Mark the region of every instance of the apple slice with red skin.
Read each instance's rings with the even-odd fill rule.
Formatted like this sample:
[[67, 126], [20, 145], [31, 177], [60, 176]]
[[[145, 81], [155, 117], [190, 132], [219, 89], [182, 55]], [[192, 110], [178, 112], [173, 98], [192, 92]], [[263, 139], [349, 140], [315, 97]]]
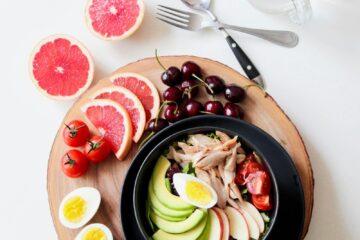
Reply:
[[249, 213], [239, 206], [241, 206], [241, 203], [238, 201], [233, 201], [233, 203], [231, 204], [236, 210], [240, 212], [246, 221], [249, 231], [250, 237], [253, 239], [259, 239], [260, 235], [260, 231], [256, 221], [254, 219]]
[[223, 228], [223, 224], [221, 216], [213, 209], [209, 209], [210, 225], [211, 226], [210, 228], [209, 239], [207, 240], [221, 240], [222, 236]]
[[242, 210], [243, 209], [245, 211], [254, 219], [258, 226], [260, 233], [263, 233], [265, 229], [265, 224], [263, 219], [260, 213], [256, 207], [252, 204], [250, 202], [244, 201], [244, 202], [239, 204]]
[[249, 240], [250, 238], [249, 230], [248, 225], [244, 217], [240, 211], [232, 207], [227, 207], [225, 208], [225, 212], [229, 220], [230, 226], [230, 235], [234, 238], [238, 240]]
[[237, 210], [242, 214], [245, 219], [248, 226], [250, 237], [251, 239], [255, 239], [258, 240], [260, 236], [260, 231], [256, 221], [254, 219], [248, 212], [241, 208]]
[[218, 216], [220, 216], [222, 221], [223, 227], [222, 235], [221, 240], [228, 240], [230, 236], [230, 224], [227, 216], [224, 210], [220, 208], [214, 207], [216, 208], [211, 208], [217, 212]]

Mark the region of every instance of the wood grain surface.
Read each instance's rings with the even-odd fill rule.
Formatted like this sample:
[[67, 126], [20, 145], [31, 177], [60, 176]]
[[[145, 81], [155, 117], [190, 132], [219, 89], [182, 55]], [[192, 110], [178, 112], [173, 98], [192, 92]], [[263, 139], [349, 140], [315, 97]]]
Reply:
[[[100, 165], [91, 165], [87, 173], [79, 179], [72, 179], [65, 176], [60, 169], [60, 159], [69, 148], [63, 142], [62, 136], [63, 124], [61, 124], [53, 144], [49, 158], [47, 182], [48, 197], [53, 220], [59, 239], [64, 240], [74, 239], [80, 229], [75, 230], [67, 229], [60, 224], [58, 216], [58, 208], [63, 197], [71, 191], [79, 187], [90, 186], [99, 189], [102, 196], [102, 202], [98, 211], [91, 223], [99, 222], [108, 226], [117, 240], [123, 239], [123, 234], [119, 212], [121, 191], [126, 173], [134, 155], [138, 149], [134, 145], [125, 161], [119, 161], [113, 156]], [[263, 92], [254, 86], [247, 89], [247, 98], [241, 105], [245, 111], [245, 119], [269, 133], [286, 149], [292, 158], [300, 175], [305, 195], [305, 222], [303, 236], [307, 233], [311, 218], [313, 205], [314, 182], [311, 164], [304, 144], [299, 132], [288, 117], [271, 96], [264, 97]], [[190, 60], [197, 62], [204, 71], [204, 75], [219, 75], [228, 83], [235, 83], [241, 86], [252, 84], [249, 80], [227, 66], [211, 60], [192, 56], [170, 56], [161, 58], [162, 63], [166, 66], [176, 66], [180, 67], [183, 62]], [[134, 72], [144, 75], [153, 82], [161, 93], [167, 87], [160, 81], [160, 76], [163, 71], [154, 58], [149, 58], [132, 63], [120, 68], [115, 72]], [[81, 106], [88, 101], [93, 92], [103, 87], [111, 85], [110, 81], [106, 78], [96, 82], [69, 110], [63, 121], [68, 122], [74, 119], [81, 119], [90, 124], [80, 110]], [[205, 95], [203, 90], [200, 94], [200, 99], [204, 100]], [[95, 129], [91, 128], [92, 132], [96, 133]]]

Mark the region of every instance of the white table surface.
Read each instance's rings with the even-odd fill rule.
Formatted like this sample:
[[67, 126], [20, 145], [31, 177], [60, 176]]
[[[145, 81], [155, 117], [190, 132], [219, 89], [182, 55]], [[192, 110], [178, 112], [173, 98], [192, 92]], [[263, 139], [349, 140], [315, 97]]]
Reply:
[[[359, 220], [360, 148], [360, 26], [360, 2], [353, 0], [313, 0], [314, 19], [306, 26], [298, 26], [289, 22], [286, 18], [262, 14], [256, 10], [246, 0], [215, 0], [214, 9], [221, 19], [227, 22], [247, 26], [274, 29], [287, 29], [295, 31], [301, 36], [300, 44], [294, 49], [285, 49], [254, 38], [233, 32], [234, 37], [246, 51], [267, 81], [268, 91], [278, 102], [297, 126], [305, 140], [312, 162], [315, 178], [315, 201], [313, 218], [306, 240], [325, 239], [359, 239], [360, 231]], [[0, 52], [1, 78], [0, 97], [1, 111], [0, 124], [3, 133], [0, 139], [1, 164], [0, 181], [0, 239], [57, 239], [51, 218], [47, 198], [46, 183], [47, 161], [52, 142], [61, 120], [73, 102], [54, 102], [39, 94], [28, 77], [28, 59], [33, 46], [45, 36], [56, 33], [67, 33], [79, 39], [90, 49], [96, 61], [96, 78], [104, 77], [115, 69], [130, 62], [153, 55], [156, 47], [162, 55], [176, 55], [189, 54], [216, 59], [240, 71], [239, 66], [221, 35], [211, 30], [194, 33], [172, 28], [154, 19], [155, 5], [161, 3], [184, 7], [179, 1], [146, 0], [147, 12], [142, 27], [134, 36], [121, 42], [111, 43], [100, 40], [91, 35], [84, 23], [84, 1], [64, 0], [9, 1], [2, 1], [0, 19], [1, 39]]]

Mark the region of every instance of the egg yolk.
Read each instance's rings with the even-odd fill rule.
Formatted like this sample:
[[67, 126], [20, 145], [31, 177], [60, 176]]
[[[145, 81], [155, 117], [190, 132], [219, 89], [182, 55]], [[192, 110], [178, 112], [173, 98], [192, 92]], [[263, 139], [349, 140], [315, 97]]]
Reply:
[[84, 235], [82, 239], [83, 240], [107, 240], [106, 234], [99, 228], [96, 228], [96, 227], [88, 230]]
[[78, 223], [84, 216], [87, 208], [87, 204], [85, 200], [82, 197], [78, 196], [74, 196], [66, 201], [63, 208], [63, 213], [65, 218], [70, 222], [74, 223]]
[[211, 193], [207, 187], [202, 184], [198, 182], [192, 181], [190, 181], [186, 183], [186, 187], [185, 190], [187, 195], [191, 200], [200, 204], [203, 205], [209, 204], [211, 200]]

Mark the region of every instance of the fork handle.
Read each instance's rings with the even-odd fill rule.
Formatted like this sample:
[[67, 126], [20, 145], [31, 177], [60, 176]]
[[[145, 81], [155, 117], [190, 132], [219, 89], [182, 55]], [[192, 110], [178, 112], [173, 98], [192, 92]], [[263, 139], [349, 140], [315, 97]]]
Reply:
[[260, 76], [260, 75], [254, 64], [251, 61], [244, 51], [243, 51], [237, 43], [232, 37], [228, 35], [226, 38], [227, 41], [229, 45], [237, 59], [244, 71], [249, 78], [249, 79], [253, 80]]
[[220, 23], [219, 26], [223, 28], [237, 31], [252, 35], [263, 39], [282, 46], [290, 48], [297, 46], [299, 39], [298, 35], [295, 33], [290, 31], [272, 30], [255, 29], [242, 27]]

